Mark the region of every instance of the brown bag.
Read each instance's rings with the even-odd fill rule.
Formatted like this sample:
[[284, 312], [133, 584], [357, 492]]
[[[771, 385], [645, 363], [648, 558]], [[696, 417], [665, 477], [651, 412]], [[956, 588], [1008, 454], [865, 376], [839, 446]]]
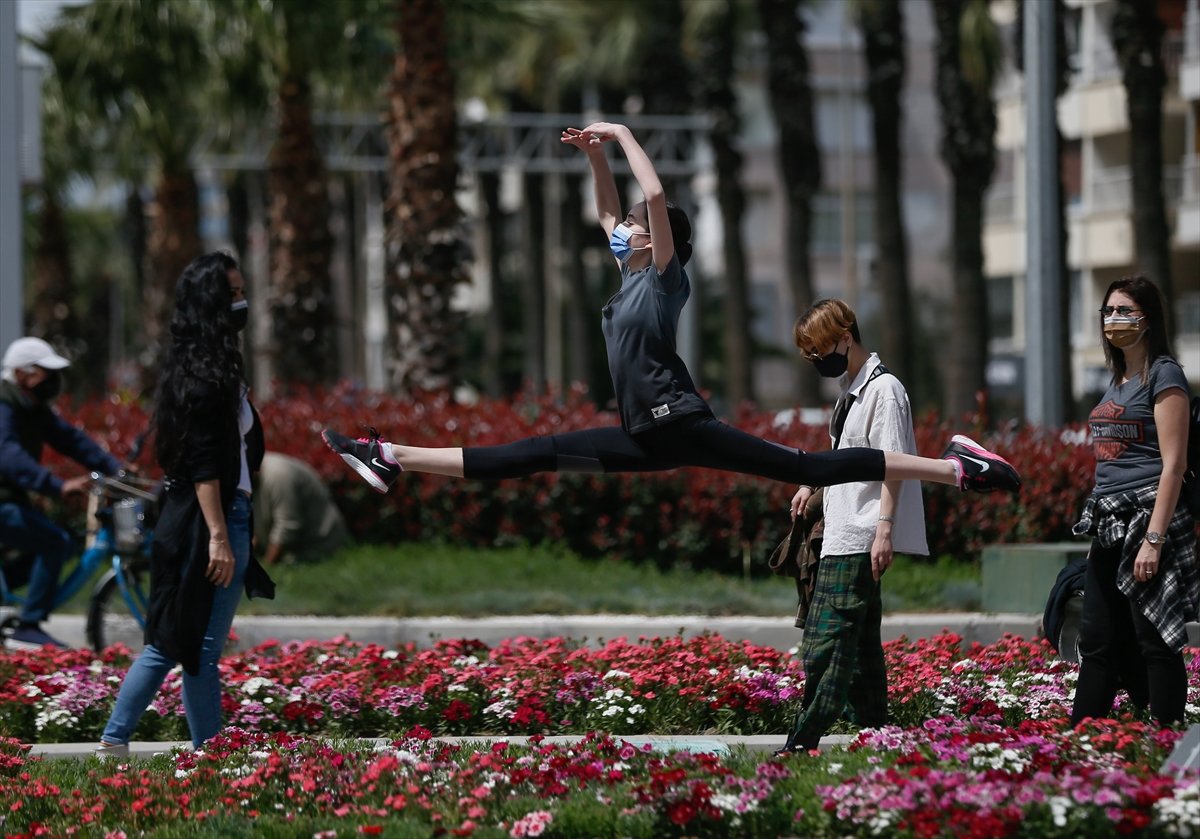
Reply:
[[771, 554], [768, 563], [773, 573], [782, 576], [791, 576], [795, 581], [798, 599], [795, 626], [800, 628], [804, 626], [814, 594], [823, 534], [822, 490], [818, 489], [809, 501], [804, 515], [795, 518], [788, 533]]

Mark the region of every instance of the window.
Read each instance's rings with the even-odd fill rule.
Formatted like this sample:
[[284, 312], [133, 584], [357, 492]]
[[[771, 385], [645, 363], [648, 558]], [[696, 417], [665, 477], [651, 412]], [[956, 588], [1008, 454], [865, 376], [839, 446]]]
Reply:
[[989, 277], [987, 285], [989, 324], [989, 340], [1012, 340], [1014, 333], [1014, 313], [1015, 303], [1014, 278], [1010, 276]]
[[[813, 198], [812, 244], [815, 251], [825, 253], [840, 252], [842, 248], [842, 208], [843, 196], [839, 193], [821, 193]], [[873, 218], [874, 200], [872, 193], [858, 192], [853, 196], [855, 220], [855, 239], [857, 245], [870, 244], [874, 242], [875, 235]]]

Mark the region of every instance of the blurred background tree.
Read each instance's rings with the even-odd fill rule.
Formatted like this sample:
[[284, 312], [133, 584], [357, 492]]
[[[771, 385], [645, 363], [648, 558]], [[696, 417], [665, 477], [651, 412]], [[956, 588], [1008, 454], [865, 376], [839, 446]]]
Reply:
[[[919, 408], [971, 413], [985, 394], [1004, 389], [1005, 412], [1019, 410], [1019, 382], [997, 385], [988, 361], [1021, 354], [1021, 263], [1004, 244], [1003, 197], [1012, 201], [1023, 147], [999, 117], [1020, 95], [1002, 45], [1019, 36], [1021, 4], [1012, 0], [605, 0], [209, 0], [107, 0], [66, 5], [34, 42], [48, 60], [42, 100], [45, 178], [27, 195], [28, 330], [53, 339], [86, 365], [85, 381], [138, 391], [150, 383], [170, 290], [183, 265], [204, 248], [227, 247], [239, 255], [250, 283], [254, 321], [248, 337], [254, 385], [285, 390], [345, 381], [401, 391], [453, 390], [459, 398], [583, 387], [601, 407], [613, 398], [596, 314], [615, 286], [611, 257], [595, 226], [586, 160], [557, 143], [561, 127], [602, 118], [627, 121], [658, 164], [670, 199], [690, 212], [694, 224], [693, 299], [681, 326], [679, 351], [721, 412], [747, 400], [773, 408], [826, 405], [834, 392], [790, 346], [794, 315], [822, 296], [846, 296], [860, 313], [866, 338], [905, 379]], [[1084, 8], [1061, 8], [1059, 94], [1075, 91], [1070, 62], [1095, 65], [1087, 83], [1106, 83], [1105, 49], [1127, 92], [1129, 137], [1088, 139], [1101, 163], [1128, 147], [1134, 258], [1070, 256], [1059, 316], [1074, 323], [1113, 274], [1141, 266], [1175, 292], [1186, 348], [1200, 345], [1200, 249], [1171, 243], [1173, 160], [1197, 157], [1178, 137], [1182, 111], [1164, 108], [1164, 79], [1176, 72], [1185, 0], [1098, 0]], [[1101, 372], [1086, 321], [1069, 333], [1075, 401], [1086, 401]], [[611, 159], [624, 201], [641, 199], [620, 153]]]

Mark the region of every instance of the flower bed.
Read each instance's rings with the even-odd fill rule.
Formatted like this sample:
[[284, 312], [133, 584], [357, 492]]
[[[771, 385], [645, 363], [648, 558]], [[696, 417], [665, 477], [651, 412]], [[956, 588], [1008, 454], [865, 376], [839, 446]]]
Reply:
[[[934, 639], [886, 644], [893, 726], [860, 732], [848, 750], [779, 759], [739, 751], [727, 756], [658, 752], [621, 742], [621, 733], [778, 733], [781, 741], [797, 706], [804, 676], [792, 655], [715, 637], [618, 640], [594, 649], [564, 640], [514, 639], [490, 649], [474, 641], [450, 641], [425, 650], [337, 642], [264, 645], [222, 661], [228, 728], [201, 752], [101, 764], [31, 759], [17, 739], [0, 740], [0, 825], [7, 836], [360, 836], [596, 837], [743, 836], [1195, 836], [1200, 830], [1200, 773], [1171, 778], [1157, 772], [1180, 735], [1127, 717], [1070, 729], [1064, 719], [1077, 668], [1052, 656], [1045, 644], [1012, 637], [964, 651], [959, 637], [947, 633]], [[95, 740], [129, 660], [127, 651], [114, 647], [98, 658], [86, 651], [0, 652], [0, 732], [25, 740]], [[181, 739], [186, 737], [176, 672], [134, 736], [138, 739]], [[534, 733], [529, 747], [462, 748], [436, 741], [434, 734]], [[1189, 721], [1200, 722], [1200, 658], [1189, 657]], [[540, 734], [595, 732], [568, 746], [540, 742]], [[376, 747], [329, 737], [391, 737]]]
[[965, 837], [1191, 836], [1200, 822], [1200, 774], [1176, 778], [1155, 772], [1179, 733], [1151, 731], [1138, 722], [1101, 722], [1071, 733], [1056, 722], [1025, 723], [1015, 729], [942, 717], [914, 730], [891, 728], [861, 734], [848, 751], [780, 759], [738, 753], [725, 759], [706, 754], [660, 753], [596, 733], [570, 745], [495, 746], [481, 750], [441, 744], [421, 730], [374, 748], [228, 729], [197, 753], [181, 752], [144, 761], [109, 762], [78, 767], [63, 761], [30, 760], [16, 741], [0, 740], [0, 800], [10, 802], [0, 819], [7, 836], [308, 836], [324, 839], [366, 835], [492, 837], [821, 837], [872, 836]]
[[[442, 393], [404, 399], [343, 386], [329, 390], [306, 390], [259, 404], [268, 446], [313, 464], [323, 475], [361, 542], [448, 540], [459, 544], [497, 546], [548, 541], [563, 543], [584, 556], [619, 556], [669, 567], [678, 564], [742, 573], [745, 554], [758, 559], [754, 570], [766, 574], [765, 559], [788, 526], [787, 507], [793, 487], [761, 479], [704, 469], [612, 476], [542, 474], [527, 479], [485, 482], [406, 474], [385, 498], [378, 495], [327, 451], [318, 434], [326, 424], [353, 434], [369, 422], [391, 440], [429, 446], [490, 445], [529, 436], [618, 424], [616, 415], [599, 411], [580, 390], [563, 398], [525, 397], [460, 405]], [[1024, 485], [1020, 496], [963, 494], [949, 487], [926, 484], [924, 496], [931, 552], [966, 558], [990, 543], [1057, 541], [1070, 538], [1070, 527], [1092, 485], [1094, 459], [1082, 424], [1049, 431], [1021, 426], [993, 434], [928, 415], [919, 418], [915, 430], [919, 453], [939, 457], [953, 432], [965, 431], [1002, 452], [1023, 473]], [[64, 413], [96, 435], [113, 451], [123, 455], [148, 422], [141, 407], [115, 399], [86, 403]], [[830, 447], [825, 427], [796, 422], [780, 425], [773, 413], [742, 408], [729, 422], [749, 433], [814, 452]], [[50, 456], [47, 462], [58, 468], [62, 461]]]
[[[566, 639], [513, 638], [491, 648], [475, 640], [444, 641], [428, 649], [360, 644], [343, 640], [263, 645], [222, 660], [226, 724], [258, 731], [370, 737], [398, 736], [418, 726], [437, 734], [579, 734], [596, 729], [618, 734], [723, 733], [745, 735], [787, 732], [803, 692], [803, 673], [799, 659], [774, 649], [709, 636], [615, 640], [594, 649]], [[1056, 657], [1045, 644], [1011, 637], [963, 652], [959, 636], [946, 633], [929, 640], [886, 643], [891, 720], [904, 728], [947, 715], [1006, 725], [1063, 718], [1068, 712], [1078, 668]], [[0, 733], [35, 742], [90, 741], [99, 736], [130, 658], [127, 650], [115, 646], [97, 658], [88, 650], [0, 652]], [[186, 739], [181, 699], [181, 672], [176, 669], [145, 716], [134, 739]], [[1200, 722], [1200, 657], [1189, 655], [1189, 722]]]

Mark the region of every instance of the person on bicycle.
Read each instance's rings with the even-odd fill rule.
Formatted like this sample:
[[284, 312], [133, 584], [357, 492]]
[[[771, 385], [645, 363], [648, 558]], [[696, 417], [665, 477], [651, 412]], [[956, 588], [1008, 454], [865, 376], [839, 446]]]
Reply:
[[91, 471], [112, 475], [121, 470], [121, 464], [78, 428], [64, 421], [51, 406], [62, 387], [63, 371], [70, 363], [42, 339], [23, 336], [10, 344], [4, 353], [0, 375], [0, 544], [35, 556], [25, 602], [16, 628], [6, 640], [21, 646], [67, 646], [41, 629], [54, 605], [61, 572], [74, 547], [71, 536], [36, 508], [29, 497], [31, 493], [58, 499], [85, 494], [90, 477], [85, 475], [62, 480], [39, 463], [45, 444]]

